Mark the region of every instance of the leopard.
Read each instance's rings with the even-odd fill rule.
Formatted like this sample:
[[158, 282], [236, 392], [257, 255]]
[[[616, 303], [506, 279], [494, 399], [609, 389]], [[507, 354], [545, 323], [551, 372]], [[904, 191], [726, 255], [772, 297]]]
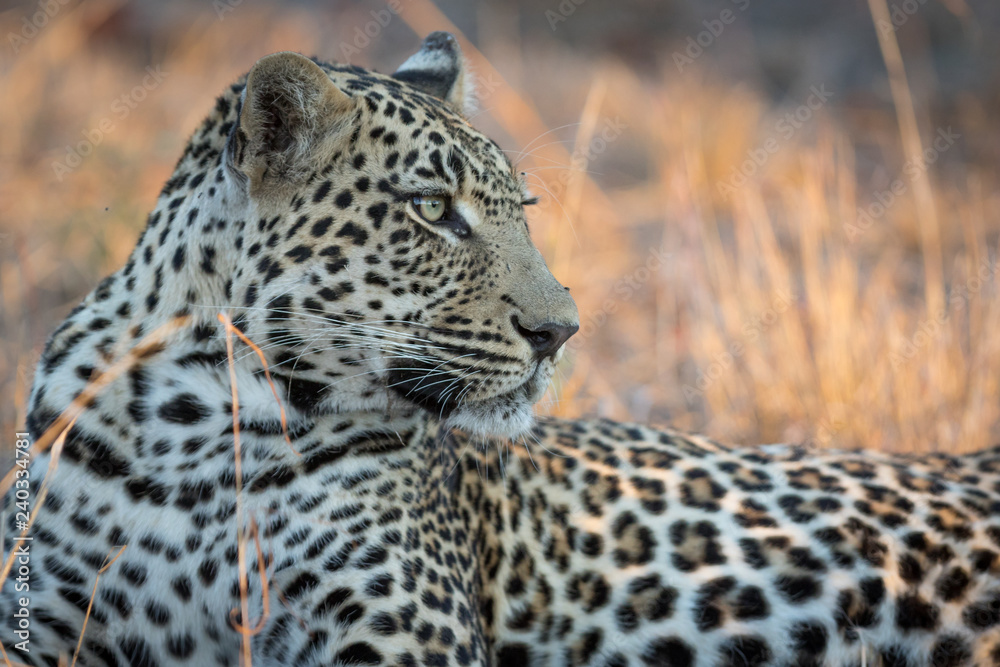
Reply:
[[575, 302], [532, 243], [526, 210], [534, 201], [525, 179], [500, 146], [473, 127], [473, 71], [452, 34], [435, 32], [391, 75], [285, 52], [265, 56], [223, 93], [188, 143], [124, 266], [98, 285], [51, 335], [38, 362], [25, 427], [32, 461], [13, 472], [3, 536], [7, 568], [0, 598], [4, 653], [17, 664], [157, 667], [191, 665], [574, 667], [985, 667], [1000, 662], [1000, 448], [969, 454], [896, 454], [795, 444], [728, 445], [677, 430], [598, 419], [562, 419], [533, 413], [580, 322]]

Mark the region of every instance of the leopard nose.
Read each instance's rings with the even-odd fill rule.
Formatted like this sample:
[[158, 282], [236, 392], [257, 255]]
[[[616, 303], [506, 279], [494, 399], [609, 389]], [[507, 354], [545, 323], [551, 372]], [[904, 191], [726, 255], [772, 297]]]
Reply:
[[562, 324], [554, 322], [548, 322], [533, 326], [529, 328], [522, 325], [516, 315], [511, 318], [514, 326], [518, 333], [529, 343], [538, 359], [543, 359], [547, 357], [553, 357], [562, 345], [574, 334], [578, 331], [579, 327], [578, 323], [568, 324]]

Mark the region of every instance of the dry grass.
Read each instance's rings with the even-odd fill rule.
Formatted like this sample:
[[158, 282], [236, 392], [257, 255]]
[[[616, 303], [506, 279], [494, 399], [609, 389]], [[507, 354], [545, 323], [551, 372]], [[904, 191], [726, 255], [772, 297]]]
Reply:
[[[742, 442], [815, 439], [822, 444], [904, 450], [968, 450], [990, 444], [1000, 423], [1000, 305], [996, 296], [997, 175], [946, 156], [927, 169], [933, 215], [907, 169], [893, 111], [866, 111], [861, 135], [850, 136], [837, 121], [850, 112], [836, 96], [787, 138], [775, 126], [794, 106], [778, 108], [751, 86], [678, 73], [667, 58], [659, 74], [641, 77], [614, 61], [593, 60], [551, 42], [531, 43], [520, 57], [507, 47], [502, 27], [481, 26], [477, 66], [485, 96], [476, 123], [518, 156], [544, 202], [529, 214], [534, 237], [557, 277], [572, 288], [584, 325], [562, 370], [555, 396], [539, 409], [564, 415], [594, 414], [671, 424]], [[338, 60], [355, 29], [371, 19], [368, 7], [338, 14], [238, 5], [220, 21], [211, 5], [151, 31], [144, 49], [125, 36], [120, 0], [93, 0], [64, 9], [0, 67], [0, 128], [0, 258], [0, 396], [0, 426], [6, 434], [22, 423], [31, 371], [47, 334], [99, 279], [122, 265], [185, 141], [220, 90], [261, 55], [286, 48]], [[401, 14], [353, 62], [391, 70], [419, 40], [412, 32], [447, 26], [425, 0], [408, 0]], [[775, 137], [777, 149], [755, 176], [726, 197], [720, 190], [751, 151]], [[105, 120], [114, 124], [93, 151], [59, 181], [52, 165]], [[167, 77], [122, 117], [113, 105], [158, 64]], [[857, 219], [899, 177], [903, 189], [871, 224]], [[18, 29], [25, 10], [0, 14], [0, 35]], [[942, 280], [924, 281], [927, 266], [941, 266]], [[924, 147], [934, 139], [935, 126], [925, 122]]]

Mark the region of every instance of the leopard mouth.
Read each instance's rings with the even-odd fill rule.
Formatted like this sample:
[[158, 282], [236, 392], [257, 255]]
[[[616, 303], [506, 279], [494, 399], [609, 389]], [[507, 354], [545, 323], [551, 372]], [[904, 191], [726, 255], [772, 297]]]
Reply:
[[468, 392], [470, 382], [437, 373], [433, 365], [408, 364], [404, 367], [391, 368], [388, 375], [388, 385], [395, 394], [444, 421], [449, 426], [458, 428], [474, 434], [489, 437], [515, 438], [525, 433], [533, 422], [533, 405], [545, 394], [552, 372], [551, 364], [540, 363], [522, 383], [503, 393], [483, 399], [467, 400], [463, 398]]
[[441, 418], [448, 418], [459, 406], [457, 398], [467, 389], [467, 382], [460, 379], [441, 375], [432, 364], [420, 362], [408, 363], [405, 367], [390, 368], [388, 375], [388, 386], [396, 395]]

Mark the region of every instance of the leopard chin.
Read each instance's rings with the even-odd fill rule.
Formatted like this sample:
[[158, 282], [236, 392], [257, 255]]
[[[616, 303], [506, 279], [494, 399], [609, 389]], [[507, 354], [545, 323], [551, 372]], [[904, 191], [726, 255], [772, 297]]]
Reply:
[[516, 440], [528, 434], [535, 422], [533, 407], [545, 394], [552, 376], [554, 368], [551, 363], [547, 362], [539, 365], [531, 376], [523, 383], [511, 391], [485, 400], [463, 403], [454, 409], [445, 422], [446, 427], [457, 428], [475, 436], [491, 439], [503, 439]]

